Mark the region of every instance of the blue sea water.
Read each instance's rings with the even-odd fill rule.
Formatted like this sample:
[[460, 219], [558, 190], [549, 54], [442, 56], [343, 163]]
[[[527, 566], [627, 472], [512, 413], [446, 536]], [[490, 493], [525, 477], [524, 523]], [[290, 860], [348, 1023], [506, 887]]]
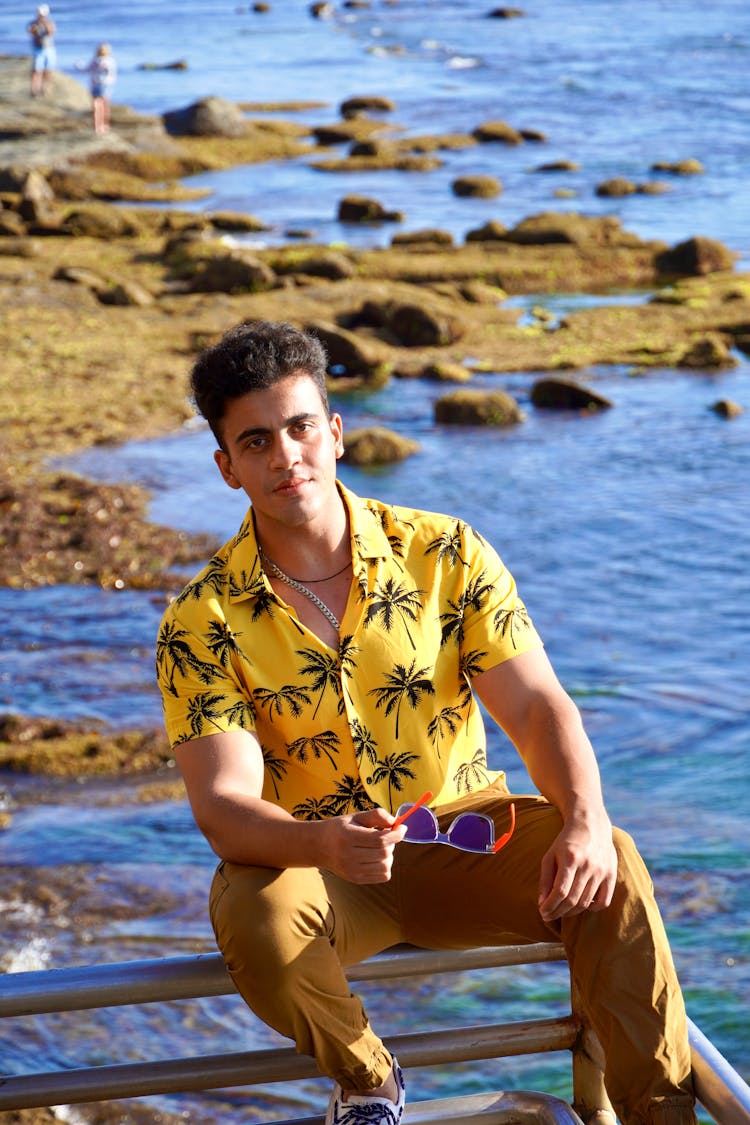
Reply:
[[[750, 1079], [750, 911], [748, 907], [750, 504], [750, 361], [738, 353], [736, 369], [721, 374], [593, 368], [581, 376], [615, 402], [615, 408], [596, 417], [552, 416], [535, 411], [528, 398], [534, 372], [483, 377], [516, 395], [527, 413], [524, 425], [493, 435], [435, 426], [431, 409], [439, 388], [406, 381], [334, 403], [348, 426], [379, 422], [418, 439], [421, 452], [403, 463], [374, 473], [342, 467], [342, 480], [362, 493], [463, 515], [496, 544], [518, 581], [560, 676], [581, 707], [599, 758], [612, 817], [634, 834], [653, 873], [691, 1015], [746, 1077]], [[618, 215], [627, 229], [671, 244], [698, 233], [720, 238], [750, 264], [750, 197], [746, 183], [750, 134], [750, 10], [743, 0], [580, 0], [534, 0], [518, 20], [487, 20], [490, 3], [430, 0], [336, 10], [332, 20], [315, 20], [299, 0], [277, 0], [268, 13], [200, 0], [115, 5], [62, 0], [54, 5], [60, 65], [71, 72], [101, 38], [111, 40], [120, 67], [115, 99], [155, 114], [212, 93], [238, 101], [318, 101], [293, 117], [317, 125], [338, 119], [340, 101], [356, 93], [386, 93], [397, 103], [389, 119], [409, 133], [464, 132], [489, 119], [542, 130], [549, 140], [512, 149], [493, 145], [442, 154], [445, 166], [431, 173], [332, 174], [315, 170], [309, 157], [194, 178], [212, 193], [198, 207], [247, 209], [271, 225], [268, 241], [283, 241], [288, 227], [308, 228], [316, 241], [387, 244], [393, 229], [355, 230], [335, 220], [337, 198], [354, 190], [406, 212], [405, 229], [439, 226], [459, 237], [490, 217], [510, 225], [537, 211], [567, 209]], [[204, 903], [213, 860], [182, 802], [139, 803], [105, 785], [76, 791], [41, 788], [39, 799], [19, 806], [2, 838], [6, 969], [76, 963], [212, 947]], [[160, 722], [152, 671], [153, 638], [164, 600], [151, 594], [60, 587], [44, 591], [0, 591], [5, 643], [0, 654], [0, 710], [89, 718], [118, 727]], [[231, 1000], [176, 1005], [177, 1015], [113, 1012], [99, 1029], [56, 1017], [0, 1032], [0, 1070], [15, 1071], [106, 1055], [111, 1039], [132, 1056], [185, 1051], [181, 1029], [190, 1024], [203, 1051], [276, 1040]], [[76, 470], [101, 479], [140, 481], [152, 489], [154, 521], [229, 537], [241, 517], [240, 502], [214, 472], [208, 434], [194, 427], [164, 440], [86, 454], [74, 460]], [[398, 1009], [376, 989], [364, 987], [370, 1014], [387, 1033], [409, 1029], [423, 1009], [451, 1024], [530, 1013], [531, 998], [563, 1011], [566, 983], [557, 968], [534, 969], [410, 984]], [[514, 1085], [566, 1092], [566, 1063], [553, 1058], [415, 1073], [413, 1096]], [[242, 1106], [273, 1116], [322, 1105], [323, 1087], [302, 1083], [294, 1087], [158, 1102], [206, 1121], [229, 1122]], [[699, 158], [705, 174], [671, 179], [668, 193], [601, 200], [594, 187], [614, 175], [649, 181], [654, 161]], [[452, 178], [467, 171], [497, 174], [505, 189], [496, 201], [458, 200], [449, 189]], [[0, 50], [25, 52], [24, 27], [34, 9], [6, 0], [0, 11]], [[493, 733], [490, 753], [519, 789], [530, 784], [506, 743]], [[18, 872], [52, 888], [58, 912], [18, 893]], [[709, 409], [719, 397], [743, 403], [746, 414], [727, 423]], [[557, 158], [578, 161], [577, 173], [539, 174], [534, 167]], [[561, 316], [584, 298], [534, 296]], [[186, 71], [139, 70], [139, 66], [187, 60]]]

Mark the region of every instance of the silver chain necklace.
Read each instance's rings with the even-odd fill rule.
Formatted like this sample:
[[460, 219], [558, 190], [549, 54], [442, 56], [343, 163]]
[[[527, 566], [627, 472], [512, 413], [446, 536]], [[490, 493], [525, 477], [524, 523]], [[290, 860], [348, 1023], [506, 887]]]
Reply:
[[[263, 549], [259, 547], [259, 551], [265, 565], [267, 564], [273, 575], [300, 593], [313, 603], [326, 618], [336, 631], [340, 631], [340, 622], [329, 608], [317, 595], [301, 582], [289, 576], [272, 560], [268, 557]], [[339, 573], [343, 573], [344, 567]]]

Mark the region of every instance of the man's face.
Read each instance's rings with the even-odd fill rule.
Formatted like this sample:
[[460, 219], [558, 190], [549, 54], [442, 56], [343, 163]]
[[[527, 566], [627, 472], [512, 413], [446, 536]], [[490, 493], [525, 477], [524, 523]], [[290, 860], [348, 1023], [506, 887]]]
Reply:
[[340, 415], [327, 416], [317, 388], [309, 376], [301, 372], [286, 377], [270, 388], [250, 392], [227, 403], [222, 425], [225, 450], [216, 450], [215, 459], [225, 481], [231, 488], [244, 490], [251, 500], [259, 531], [267, 520], [289, 527], [303, 526], [322, 514], [336, 497], [336, 461], [343, 453], [342, 428]]

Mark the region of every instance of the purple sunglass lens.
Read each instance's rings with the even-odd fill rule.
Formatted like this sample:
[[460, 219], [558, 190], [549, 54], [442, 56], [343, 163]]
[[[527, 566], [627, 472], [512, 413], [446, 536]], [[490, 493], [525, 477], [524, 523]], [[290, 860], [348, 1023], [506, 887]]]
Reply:
[[494, 828], [492, 822], [482, 814], [469, 813], [460, 815], [451, 825], [447, 833], [447, 839], [454, 846], [466, 851], [483, 852], [490, 850], [494, 841]]
[[435, 841], [438, 837], [438, 825], [433, 813], [429, 808], [422, 806], [411, 813], [405, 822], [406, 828], [405, 840], [415, 842], [422, 842]]

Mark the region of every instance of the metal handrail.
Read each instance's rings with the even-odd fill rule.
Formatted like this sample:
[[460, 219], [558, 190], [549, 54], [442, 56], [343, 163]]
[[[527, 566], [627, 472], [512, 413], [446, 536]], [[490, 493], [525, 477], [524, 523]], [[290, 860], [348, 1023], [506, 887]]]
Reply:
[[[5, 1110], [294, 1080], [319, 1075], [314, 1059], [298, 1055], [291, 1047], [266, 1050], [81, 1068], [57, 1072], [0, 1077], [0, 1110]], [[219, 954], [199, 955], [0, 975], [0, 1016], [12, 1017], [231, 994], [236, 990]], [[578, 1096], [587, 1089], [604, 1098], [601, 1073], [590, 1054], [591, 1032], [574, 1012], [564, 1017], [401, 1035], [389, 1040], [404, 1066], [420, 1066], [566, 1049], [573, 1051], [574, 1087]], [[398, 946], [346, 970], [349, 981], [382, 980], [417, 975], [566, 960], [560, 944], [543, 943], [445, 952]], [[580, 1119], [568, 1105], [545, 1095], [519, 1092], [449, 1099], [410, 1106], [410, 1120], [417, 1125], [440, 1125], [449, 1118], [454, 1125], [474, 1122], [493, 1125], [530, 1116], [542, 1125], [580, 1125]], [[750, 1088], [692, 1021], [688, 1021], [696, 1094], [702, 1105], [720, 1125], [750, 1125]], [[292, 1125], [307, 1125], [299, 1119]]]

